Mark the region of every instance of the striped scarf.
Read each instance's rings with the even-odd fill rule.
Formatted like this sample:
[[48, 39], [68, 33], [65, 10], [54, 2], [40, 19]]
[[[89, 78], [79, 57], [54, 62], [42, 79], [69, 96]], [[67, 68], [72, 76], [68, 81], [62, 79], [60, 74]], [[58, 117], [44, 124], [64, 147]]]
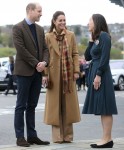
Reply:
[[59, 46], [59, 49], [61, 53], [62, 61], [62, 71], [63, 87], [63, 93], [67, 93], [70, 92], [68, 93], [72, 92], [72, 88], [71, 83], [72, 85], [71, 70], [71, 63], [69, 55], [69, 48], [67, 38], [65, 32], [66, 34], [66, 30], [64, 30], [60, 33], [62, 34], [58, 34], [56, 30], [54, 28], [53, 31], [54, 33]]

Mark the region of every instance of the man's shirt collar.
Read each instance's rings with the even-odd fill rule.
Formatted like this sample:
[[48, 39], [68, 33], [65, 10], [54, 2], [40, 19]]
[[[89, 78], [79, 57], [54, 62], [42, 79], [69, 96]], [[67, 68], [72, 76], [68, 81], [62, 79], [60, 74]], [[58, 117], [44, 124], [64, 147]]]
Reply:
[[29, 25], [33, 24], [35, 23], [33, 23], [27, 18], [25, 18], [26, 23]]

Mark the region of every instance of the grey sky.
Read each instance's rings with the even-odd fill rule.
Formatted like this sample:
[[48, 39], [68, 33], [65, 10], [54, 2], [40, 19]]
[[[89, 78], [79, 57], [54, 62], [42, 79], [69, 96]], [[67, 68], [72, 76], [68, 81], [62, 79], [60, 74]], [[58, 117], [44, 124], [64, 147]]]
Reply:
[[[52, 16], [53, 14], [56, 10], [60, 10], [64, 11], [66, 15], [67, 25], [74, 25], [76, 24], [87, 25], [89, 19], [93, 13], [99, 13], [105, 16], [107, 23], [124, 23], [124, 8], [121, 7], [112, 3], [108, 0], [35, 0], [37, 1], [33, 1], [34, 2], [38, 2], [42, 5], [43, 9], [43, 15], [40, 20], [39, 24], [42, 25], [50, 25]], [[25, 12], [25, 8], [28, 3], [32, 1], [30, 0], [4, 0], [0, 2], [0, 25], [13, 24], [14, 24], [20, 21], [25, 18], [26, 13]]]

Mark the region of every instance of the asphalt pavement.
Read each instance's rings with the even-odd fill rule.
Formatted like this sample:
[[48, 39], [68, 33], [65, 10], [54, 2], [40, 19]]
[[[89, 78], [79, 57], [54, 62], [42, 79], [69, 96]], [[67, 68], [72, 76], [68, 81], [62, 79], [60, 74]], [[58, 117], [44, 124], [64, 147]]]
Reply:
[[[101, 126], [100, 118], [93, 115], [81, 115], [81, 122], [74, 124], [74, 140], [72, 143], [68, 144], [56, 144], [51, 142], [51, 133], [51, 126], [48, 126], [43, 123], [43, 116], [45, 101], [45, 90], [42, 90], [42, 92], [40, 96], [39, 103], [36, 110], [36, 126], [38, 133], [38, 137], [42, 139], [42, 140], [46, 140], [50, 141], [50, 145], [48, 146], [44, 146], [32, 145], [28, 148], [16, 146], [16, 141], [13, 124], [14, 110], [16, 100], [16, 96], [11, 94], [11, 93], [7, 96], [2, 95], [2, 93], [0, 93], [0, 150], [87, 150], [91, 149], [90, 144], [94, 143], [100, 140], [102, 131]], [[114, 118], [112, 135], [114, 143], [114, 147], [111, 149], [116, 150], [124, 150], [124, 91], [116, 91], [116, 98], [118, 110], [118, 115], [115, 115]], [[86, 93], [87, 92], [82, 90], [78, 92], [78, 93], [80, 108], [81, 111], [83, 106], [83, 105]]]
[[[81, 140], [79, 141], [73, 141], [72, 143], [66, 144], [58, 144], [52, 143], [48, 146], [45, 146], [33, 145], [27, 148], [25, 147], [15, 146], [17, 145], [2, 146], [1, 145], [0, 150], [88, 150], [93, 149], [90, 146], [91, 143], [99, 141], [97, 140]], [[118, 139], [114, 139], [114, 144], [113, 148], [105, 148], [103, 149], [110, 150], [108, 149], [117, 150], [124, 150], [124, 138], [116, 138]]]

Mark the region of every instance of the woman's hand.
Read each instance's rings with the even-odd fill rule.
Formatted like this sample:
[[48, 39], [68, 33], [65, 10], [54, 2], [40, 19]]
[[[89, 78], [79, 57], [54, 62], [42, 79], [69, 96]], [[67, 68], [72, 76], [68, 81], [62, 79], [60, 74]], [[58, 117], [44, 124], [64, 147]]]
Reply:
[[75, 81], [79, 78], [79, 74], [78, 73], [74, 73], [74, 81]]
[[42, 79], [42, 84], [44, 88], [46, 88], [48, 84], [48, 76], [44, 76]]
[[95, 91], [96, 89], [97, 91], [100, 87], [101, 83], [101, 77], [97, 75], [96, 76], [93, 83]]

